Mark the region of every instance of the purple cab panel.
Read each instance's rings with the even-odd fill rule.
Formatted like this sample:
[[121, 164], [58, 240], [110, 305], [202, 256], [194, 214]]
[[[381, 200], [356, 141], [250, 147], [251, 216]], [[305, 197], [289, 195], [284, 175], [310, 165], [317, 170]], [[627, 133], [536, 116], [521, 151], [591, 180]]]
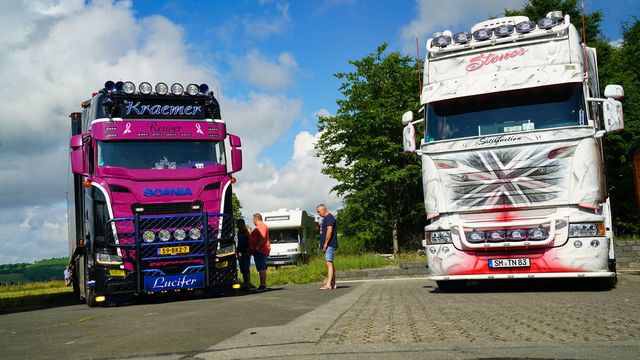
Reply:
[[100, 140], [129, 140], [154, 139], [160, 138], [165, 139], [202, 140], [220, 140], [224, 139], [226, 132], [226, 124], [217, 122], [199, 121], [181, 121], [153, 120], [143, 121], [139, 120], [131, 121], [115, 118], [111, 121], [95, 121], [92, 126], [93, 138]]

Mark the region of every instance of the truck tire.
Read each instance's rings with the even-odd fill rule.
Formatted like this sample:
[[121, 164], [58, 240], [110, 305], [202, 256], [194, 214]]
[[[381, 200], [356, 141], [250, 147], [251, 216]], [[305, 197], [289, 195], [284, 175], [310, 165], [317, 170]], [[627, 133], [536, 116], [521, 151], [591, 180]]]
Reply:
[[89, 280], [89, 274], [87, 261], [85, 256], [84, 271], [84, 276], [85, 296], [86, 304], [90, 307], [95, 307], [97, 304], [95, 300], [95, 292], [93, 287], [88, 285], [87, 283]]
[[72, 284], [74, 296], [79, 302], [83, 302], [82, 301], [80, 294], [79, 278], [77, 262], [76, 260], [74, 263], [72, 275]]

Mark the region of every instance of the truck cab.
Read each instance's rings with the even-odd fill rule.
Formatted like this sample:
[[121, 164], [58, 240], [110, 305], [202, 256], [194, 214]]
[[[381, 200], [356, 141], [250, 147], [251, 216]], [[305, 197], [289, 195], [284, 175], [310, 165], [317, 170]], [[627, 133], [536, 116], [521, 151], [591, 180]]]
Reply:
[[[538, 21], [521, 16], [492, 19], [477, 24], [469, 31], [436, 33], [428, 42], [421, 99], [423, 118], [414, 120], [412, 111], [403, 115], [405, 152], [414, 153], [421, 157], [426, 218], [425, 245], [432, 277], [442, 289], [465, 284], [466, 280], [565, 277], [582, 277], [615, 278], [615, 261], [609, 201], [606, 186], [602, 138], [605, 134], [623, 130], [622, 106], [618, 100], [624, 93], [620, 86], [610, 85], [605, 88], [605, 98], [600, 98], [596, 50], [585, 46], [568, 16], [554, 10]], [[418, 123], [424, 128], [418, 148], [414, 137]]]
[[82, 103], [82, 111], [71, 113], [70, 168], [68, 200], [70, 266], [73, 272], [74, 290], [79, 298], [86, 301], [90, 306], [115, 300], [121, 295], [133, 294], [137, 295], [187, 291], [233, 286], [237, 278], [231, 201], [233, 174], [242, 168], [241, 143], [238, 137], [227, 132], [226, 123], [221, 119], [218, 101], [206, 85], [189, 84], [186, 88], [177, 83], [170, 87], [160, 82], [153, 88], [149, 82], [140, 83], [107, 81], [104, 87]]

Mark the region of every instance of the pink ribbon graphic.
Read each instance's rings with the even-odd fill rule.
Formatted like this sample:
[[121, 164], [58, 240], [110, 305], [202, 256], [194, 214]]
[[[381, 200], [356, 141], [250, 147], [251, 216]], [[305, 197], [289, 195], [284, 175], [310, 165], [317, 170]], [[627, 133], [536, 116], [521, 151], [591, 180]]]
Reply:
[[196, 132], [200, 134], [201, 134], [205, 135], [204, 134], [201, 128], [200, 124], [196, 123], [195, 125], [196, 125], [197, 130]]
[[126, 126], [125, 130], [124, 130], [123, 134], [131, 133], [133, 131], [129, 130], [131, 129], [131, 123], [127, 123]]

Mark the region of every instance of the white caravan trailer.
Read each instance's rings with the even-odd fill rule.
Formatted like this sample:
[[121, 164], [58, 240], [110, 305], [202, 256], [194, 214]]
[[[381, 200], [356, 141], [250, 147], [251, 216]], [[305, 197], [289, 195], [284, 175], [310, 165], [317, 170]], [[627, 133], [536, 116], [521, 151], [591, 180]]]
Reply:
[[264, 223], [268, 226], [269, 230], [271, 245], [271, 250], [268, 262], [269, 265], [274, 265], [297, 264], [307, 262], [309, 256], [317, 251], [319, 245], [318, 234], [318, 226], [314, 218], [305, 211], [297, 209], [296, 210], [280, 209], [275, 211], [262, 213]]

